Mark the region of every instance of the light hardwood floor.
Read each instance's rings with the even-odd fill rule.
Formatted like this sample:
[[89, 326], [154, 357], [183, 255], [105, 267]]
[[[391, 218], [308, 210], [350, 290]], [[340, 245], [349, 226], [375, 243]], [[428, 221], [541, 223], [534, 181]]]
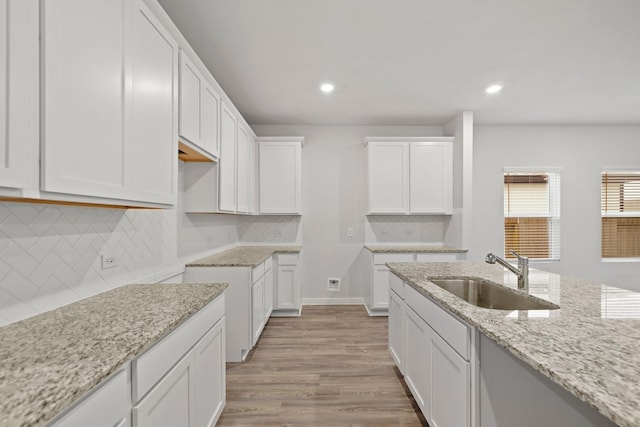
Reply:
[[363, 306], [304, 306], [300, 318], [271, 318], [268, 323], [257, 346], [244, 363], [227, 363], [227, 404], [217, 425], [225, 426], [423, 426], [427, 424], [401, 379], [387, 350], [388, 322], [386, 317], [369, 317]]

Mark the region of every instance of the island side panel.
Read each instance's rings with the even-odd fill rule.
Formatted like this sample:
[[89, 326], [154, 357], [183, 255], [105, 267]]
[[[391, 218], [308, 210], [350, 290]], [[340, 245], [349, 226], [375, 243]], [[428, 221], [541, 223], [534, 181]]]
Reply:
[[479, 403], [480, 427], [538, 427], [551, 426], [574, 427], [615, 427], [616, 425], [597, 411], [513, 356], [506, 350], [480, 333], [480, 372]]

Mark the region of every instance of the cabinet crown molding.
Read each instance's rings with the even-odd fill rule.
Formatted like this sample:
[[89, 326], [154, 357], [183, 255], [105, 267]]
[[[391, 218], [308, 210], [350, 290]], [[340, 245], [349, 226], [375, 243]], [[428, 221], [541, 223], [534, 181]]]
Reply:
[[366, 137], [362, 140], [365, 147], [371, 142], [394, 142], [398, 143], [405, 142], [438, 142], [449, 141], [453, 142], [455, 138], [448, 136], [429, 136], [425, 137]]

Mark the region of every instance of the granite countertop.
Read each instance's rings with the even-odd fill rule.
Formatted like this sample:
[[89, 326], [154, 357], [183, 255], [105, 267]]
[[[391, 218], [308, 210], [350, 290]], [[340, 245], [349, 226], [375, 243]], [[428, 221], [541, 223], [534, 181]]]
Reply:
[[501, 267], [484, 263], [387, 263], [389, 269], [418, 291], [463, 319], [526, 363], [585, 402], [622, 427], [636, 427], [640, 425], [640, 293], [537, 270], [530, 270], [530, 285], [529, 294], [559, 304], [560, 310], [507, 311], [486, 309], [473, 306], [431, 283], [430, 279], [454, 277], [467, 277], [484, 278], [517, 290], [517, 276]]
[[446, 246], [426, 245], [371, 245], [370, 244], [363, 246], [373, 253], [465, 253], [469, 251], [467, 249], [455, 248]]
[[276, 253], [295, 254], [300, 252], [302, 248], [299, 246], [241, 246], [185, 264], [188, 267], [256, 267], [272, 255]]
[[143, 284], [127, 285], [0, 328], [0, 427], [41, 426], [113, 373], [166, 335], [224, 291], [226, 284]]

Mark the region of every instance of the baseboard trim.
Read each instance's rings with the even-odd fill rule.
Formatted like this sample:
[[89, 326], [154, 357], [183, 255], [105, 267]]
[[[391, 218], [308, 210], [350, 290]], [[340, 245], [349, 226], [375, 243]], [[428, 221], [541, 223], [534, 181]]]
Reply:
[[348, 297], [344, 298], [302, 298], [302, 305], [359, 305], [364, 304], [364, 299], [360, 297]]

